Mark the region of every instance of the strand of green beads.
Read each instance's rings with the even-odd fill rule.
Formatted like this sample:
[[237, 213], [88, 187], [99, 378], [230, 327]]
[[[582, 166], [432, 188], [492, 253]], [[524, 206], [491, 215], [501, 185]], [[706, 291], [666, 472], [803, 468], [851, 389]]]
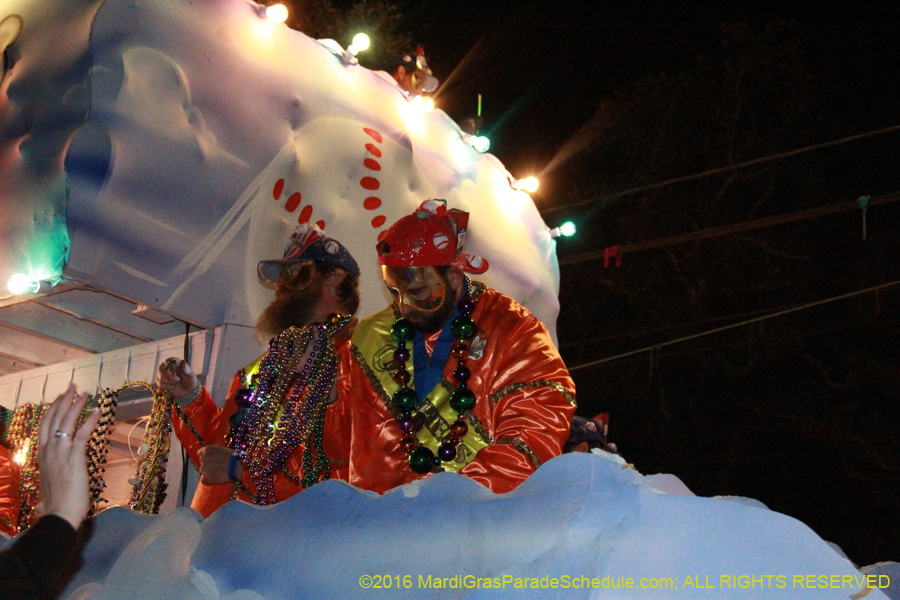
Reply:
[[471, 376], [471, 372], [465, 364], [468, 356], [468, 341], [473, 338], [477, 329], [474, 321], [471, 317], [475, 307], [475, 300], [467, 293], [460, 301], [458, 307], [461, 314], [451, 324], [451, 332], [454, 338], [454, 343], [451, 349], [452, 356], [458, 360], [452, 375], [457, 384], [457, 388], [450, 394], [450, 406], [458, 415], [457, 419], [450, 425], [450, 437], [445, 439], [438, 450], [438, 457], [445, 462], [457, 457], [457, 447], [462, 437], [466, 434], [468, 427], [462, 417], [473, 409], [476, 403], [476, 396], [468, 387], [468, 382]]
[[391, 334], [397, 344], [393, 357], [396, 369], [392, 376], [398, 387], [391, 399], [393, 404], [401, 414], [397, 422], [403, 434], [400, 443], [401, 449], [407, 453], [410, 469], [417, 473], [424, 474], [440, 468], [441, 462], [451, 461], [457, 456], [459, 443], [468, 430], [468, 426], [462, 417], [473, 409], [476, 403], [476, 396], [467, 386], [472, 373], [465, 364], [468, 353], [468, 341], [474, 337], [477, 328], [472, 316], [477, 301], [467, 292], [458, 305], [460, 315], [450, 324], [454, 342], [450, 352], [458, 362], [452, 375], [458, 386], [450, 395], [450, 407], [459, 415], [451, 425], [449, 435], [442, 440], [436, 456], [430, 449], [420, 444], [415, 435], [416, 420], [411, 412], [419, 406], [419, 399], [414, 389], [409, 387], [411, 377], [406, 366], [410, 354], [406, 344], [413, 335], [412, 323], [405, 319], [399, 319], [391, 326]]

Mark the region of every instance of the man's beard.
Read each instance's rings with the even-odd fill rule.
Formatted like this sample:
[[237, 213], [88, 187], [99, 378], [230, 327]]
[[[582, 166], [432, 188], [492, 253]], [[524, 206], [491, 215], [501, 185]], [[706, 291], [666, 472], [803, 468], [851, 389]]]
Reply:
[[433, 333], [441, 330], [454, 311], [458, 299], [455, 292], [451, 287], [445, 277], [441, 276], [445, 284], [444, 288], [445, 292], [444, 300], [435, 311], [426, 313], [413, 309], [408, 313], [407, 318], [413, 325], [415, 329], [428, 333]]
[[263, 311], [255, 325], [256, 336], [261, 342], [265, 342], [292, 326], [303, 327], [311, 323], [312, 314], [318, 303], [320, 286], [310, 285], [309, 287], [276, 296], [275, 300]]

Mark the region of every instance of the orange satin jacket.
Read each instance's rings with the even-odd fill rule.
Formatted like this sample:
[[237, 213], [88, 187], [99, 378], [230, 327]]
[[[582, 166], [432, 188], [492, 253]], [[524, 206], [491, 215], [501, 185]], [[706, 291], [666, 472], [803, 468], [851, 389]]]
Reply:
[[4, 447], [0, 445], [0, 530], [12, 537], [17, 533], [20, 504], [19, 488], [20, 484], [20, 470], [11, 453]]
[[[462, 473], [500, 494], [514, 489], [545, 461], [560, 454], [567, 438], [575, 408], [575, 386], [544, 325], [520, 304], [503, 294], [476, 284], [481, 291], [473, 316], [478, 332], [471, 342], [466, 366], [472, 371], [469, 386], [478, 400], [468, 420], [469, 431], [463, 439], [465, 447], [452, 462], [443, 464], [444, 469]], [[361, 322], [353, 334], [350, 351], [342, 354], [338, 380], [338, 403], [328, 408], [332, 415], [324, 436], [342, 438], [341, 447], [349, 445], [349, 482], [356, 487], [381, 493], [424, 476], [414, 473], [408, 466], [407, 455], [398, 447], [402, 434], [395, 420], [390, 395], [398, 388], [385, 366], [391, 360], [394, 344], [389, 329], [396, 317], [391, 306]], [[442, 380], [427, 397], [433, 406], [428, 409], [427, 425], [418, 432], [419, 441], [435, 451], [446, 431], [446, 425], [457, 419], [448, 402], [456, 360], [452, 356], [444, 367]], [[406, 365], [415, 378], [412, 357]]]
[[[230, 418], [239, 410], [234, 400], [237, 391], [245, 386], [241, 371], [234, 375], [223, 407], [219, 409], [204, 386], [197, 400], [183, 409], [188, 419], [203, 439], [204, 444], [226, 446], [226, 439], [230, 426]], [[199, 483], [190, 506], [206, 517], [231, 499], [234, 488], [233, 484], [209, 485]], [[323, 448], [331, 464], [330, 477], [347, 480], [347, 449], [341, 445], [343, 437], [324, 434], [323, 439]], [[190, 429], [173, 410], [173, 429], [195, 465], [199, 466], [198, 452], [202, 446]], [[280, 502], [303, 490], [302, 486], [289, 478], [279, 470], [274, 474], [274, 489], [276, 502]], [[286, 460], [285, 465], [290, 472], [302, 478], [302, 460], [303, 448], [301, 444]], [[247, 468], [243, 470], [242, 482], [254, 494], [257, 488]], [[339, 429], [333, 422], [335, 414], [328, 406], [325, 419], [324, 430]], [[337, 344], [336, 351], [339, 357], [347, 350], [347, 341]], [[252, 503], [252, 498], [240, 491], [235, 497]], [[293, 388], [289, 388], [285, 397], [290, 395]]]

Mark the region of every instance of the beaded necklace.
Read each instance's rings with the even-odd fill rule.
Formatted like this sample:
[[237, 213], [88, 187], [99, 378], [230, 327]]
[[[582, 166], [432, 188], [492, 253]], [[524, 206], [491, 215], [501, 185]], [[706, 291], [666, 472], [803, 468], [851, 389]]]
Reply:
[[86, 451], [89, 480], [89, 487], [91, 498], [91, 507], [88, 516], [92, 516], [99, 512], [101, 503], [109, 502], [101, 496], [106, 486], [104, 476], [111, 436], [115, 423], [115, 415], [118, 399], [118, 390], [105, 389], [96, 398], [88, 397], [88, 404], [78, 423], [77, 429], [89, 415], [90, 405], [92, 400], [96, 401], [96, 406], [100, 413], [99, 421], [89, 440]]
[[[279, 470], [306, 489], [320, 480], [329, 478], [330, 464], [322, 449], [322, 438], [326, 404], [337, 370], [337, 358], [332, 337], [351, 317], [337, 314], [324, 325], [312, 325], [302, 328], [291, 327], [271, 340], [268, 352], [260, 364], [257, 380], [246, 391], [242, 390], [236, 397], [238, 407], [247, 410], [233, 426], [230, 446], [238, 452], [257, 488], [253, 500], [256, 504], [270, 504], [276, 501], [274, 491], [274, 473]], [[301, 443], [305, 443], [302, 461], [302, 479], [292, 473], [283, 464]], [[301, 370], [297, 368], [306, 354], [311, 342], [312, 350]], [[315, 341], [314, 329], [321, 333]]]
[[[171, 446], [172, 420], [172, 412], [168, 407], [175, 404], [170, 392], [154, 394], [154, 400], [138, 453], [135, 477], [129, 481], [133, 485], [129, 505], [132, 510], [146, 514], [158, 514], [161, 506], [167, 495], [168, 484], [166, 474]], [[132, 385], [148, 385], [138, 382]]]
[[23, 531], [35, 523], [39, 517], [37, 506], [40, 501], [40, 473], [37, 455], [39, 430], [44, 412], [46, 412], [48, 405], [27, 404], [16, 409], [15, 413], [10, 423], [7, 434], [7, 439], [16, 451], [20, 461], [21, 475], [19, 488], [20, 496], [19, 519], [18, 531]]
[[457, 445], [468, 430], [468, 425], [462, 417], [473, 409], [476, 403], [476, 397], [467, 384], [472, 372], [464, 365], [469, 352], [468, 343], [475, 335], [477, 328], [471, 316], [477, 303], [469, 291], [469, 284], [466, 280], [466, 292], [457, 305], [459, 316], [447, 322], [454, 341], [449, 354], [458, 360], [452, 375], [458, 386], [451, 394], [449, 401], [451, 407], [457, 414], [457, 418], [450, 426], [449, 435], [442, 440], [436, 455], [420, 442], [415, 433], [421, 428], [424, 417], [417, 409], [422, 404], [415, 389], [408, 386], [412, 378], [406, 366], [410, 353], [405, 344], [414, 336], [413, 325], [406, 319], [398, 319], [391, 325], [391, 335], [397, 343], [393, 356], [396, 369], [392, 375], [394, 381], [399, 386], [390, 399], [401, 414], [396, 421], [403, 434], [400, 444], [401, 449], [407, 453], [409, 466], [413, 472], [421, 474], [441, 470], [441, 463], [452, 460], [457, 454]]

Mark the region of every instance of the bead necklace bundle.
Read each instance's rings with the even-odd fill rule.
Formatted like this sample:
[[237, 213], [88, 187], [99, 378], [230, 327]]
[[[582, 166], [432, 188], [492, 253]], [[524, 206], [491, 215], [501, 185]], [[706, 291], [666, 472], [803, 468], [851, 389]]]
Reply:
[[[400, 318], [391, 326], [391, 335], [398, 344], [392, 358], [396, 369], [392, 375], [394, 382], [399, 386], [390, 399], [401, 415], [396, 421], [403, 434], [400, 444], [401, 449], [407, 453], [409, 465], [412, 471], [421, 474], [441, 470], [441, 462], [453, 460], [457, 455], [457, 446], [469, 428], [463, 417], [473, 409], [476, 403], [475, 394], [467, 387], [471, 372], [465, 364], [469, 351], [468, 343], [478, 330], [471, 316], [475, 309], [476, 301], [469, 292], [466, 284], [467, 292], [460, 300], [457, 306], [459, 314], [450, 324], [453, 341], [449, 354], [458, 360], [452, 375], [458, 387], [450, 394], [449, 404], [459, 417], [450, 425], [449, 435], [440, 440], [437, 456], [417, 440], [416, 433], [422, 426], [425, 417], [419, 412], [414, 413], [422, 403], [415, 389], [408, 387], [412, 378], [406, 366], [410, 353], [405, 344], [414, 336], [413, 326], [408, 320]], [[444, 365], [440, 364], [438, 368], [442, 370]], [[421, 347], [424, 354], [424, 343]]]
[[[87, 446], [87, 460], [91, 501], [91, 507], [88, 517], [93, 516], [99, 511], [100, 503], [109, 502], [100, 497], [105, 487], [104, 475], [110, 441], [110, 436], [115, 425], [115, 411], [118, 399], [118, 391], [107, 389], [100, 393], [96, 400], [96, 407], [100, 413], [99, 422], [90, 439]], [[88, 406], [77, 424], [79, 428], [89, 414], [91, 399], [89, 395]]]
[[[39, 517], [37, 507], [40, 501], [40, 473], [37, 455], [38, 449], [38, 434], [43, 422], [43, 417], [49, 405], [39, 404], [26, 404], [16, 409], [8, 426], [6, 439], [12, 448], [21, 467], [19, 525], [19, 531], [26, 529], [35, 523]], [[165, 471], [168, 455], [171, 425], [167, 410], [160, 411], [158, 404], [165, 408], [165, 403], [157, 398], [141, 448], [154, 448], [154, 452], [141, 452], [135, 477], [131, 481], [135, 486], [132, 493], [131, 509], [155, 515], [165, 496]], [[115, 423], [115, 414], [119, 393], [124, 389], [135, 386], [143, 386], [153, 391], [149, 384], [142, 382], [132, 382], [115, 390], [105, 389], [95, 398], [89, 397], [85, 409], [76, 422], [76, 429], [82, 426], [94, 404], [100, 414], [100, 419], [87, 444], [86, 451], [91, 506], [88, 516], [94, 516], [106, 500], [101, 497], [105, 486], [104, 476], [111, 436]], [[160, 419], [161, 412], [167, 415]]]
[[17, 462], [21, 463], [21, 460], [28, 451], [26, 444], [31, 444], [33, 432], [33, 414], [35, 407], [40, 408], [40, 405], [26, 404], [17, 408], [12, 414], [6, 430], [6, 439], [9, 446], [17, 458]]
[[168, 485], [165, 478], [171, 441], [172, 424], [169, 406], [171, 401], [166, 394], [154, 394], [154, 401], [138, 453], [135, 477], [129, 481], [133, 486], [129, 506], [132, 510], [148, 514], [158, 514], [160, 507], [165, 499]]
[[[43, 417], [49, 405], [37, 404], [26, 404], [16, 410], [9, 424], [7, 438], [15, 453], [17, 462], [21, 465], [19, 525], [20, 532], [34, 524], [39, 516], [36, 510], [41, 498], [40, 489], [40, 473], [37, 455], [38, 449], [38, 434], [43, 422]], [[100, 502], [107, 502], [100, 497], [105, 485], [103, 478], [109, 446], [109, 437], [114, 426], [117, 392], [106, 390], [97, 400], [97, 407], [101, 415], [97, 429], [93, 432], [86, 449], [91, 507], [88, 517], [96, 514]], [[92, 399], [89, 395], [88, 404], [76, 423], [76, 429], [81, 426], [90, 413]]]
[[37, 507], [40, 500], [40, 473], [37, 455], [39, 430], [43, 416], [49, 405], [28, 404], [18, 407], [9, 425], [7, 433], [7, 440], [15, 451], [16, 461], [20, 464], [21, 474], [19, 489], [20, 501], [18, 530], [23, 531], [35, 523], [39, 517]]
[[[258, 504], [270, 504], [276, 501], [274, 491], [274, 473], [279, 469], [295, 482], [306, 488], [329, 476], [330, 464], [322, 449], [322, 436], [327, 400], [337, 372], [337, 358], [332, 337], [349, 320], [349, 316], [336, 315], [326, 325], [312, 325], [302, 328], [291, 327], [271, 340], [268, 353], [261, 362], [255, 383], [247, 390], [240, 391], [236, 396], [238, 407], [248, 411], [234, 428], [230, 446], [239, 453], [256, 486], [253, 501]], [[301, 443], [305, 444], [302, 462], [303, 478], [299, 478], [288, 471], [284, 463]], [[302, 369], [298, 367], [311, 345], [312, 350]]]

